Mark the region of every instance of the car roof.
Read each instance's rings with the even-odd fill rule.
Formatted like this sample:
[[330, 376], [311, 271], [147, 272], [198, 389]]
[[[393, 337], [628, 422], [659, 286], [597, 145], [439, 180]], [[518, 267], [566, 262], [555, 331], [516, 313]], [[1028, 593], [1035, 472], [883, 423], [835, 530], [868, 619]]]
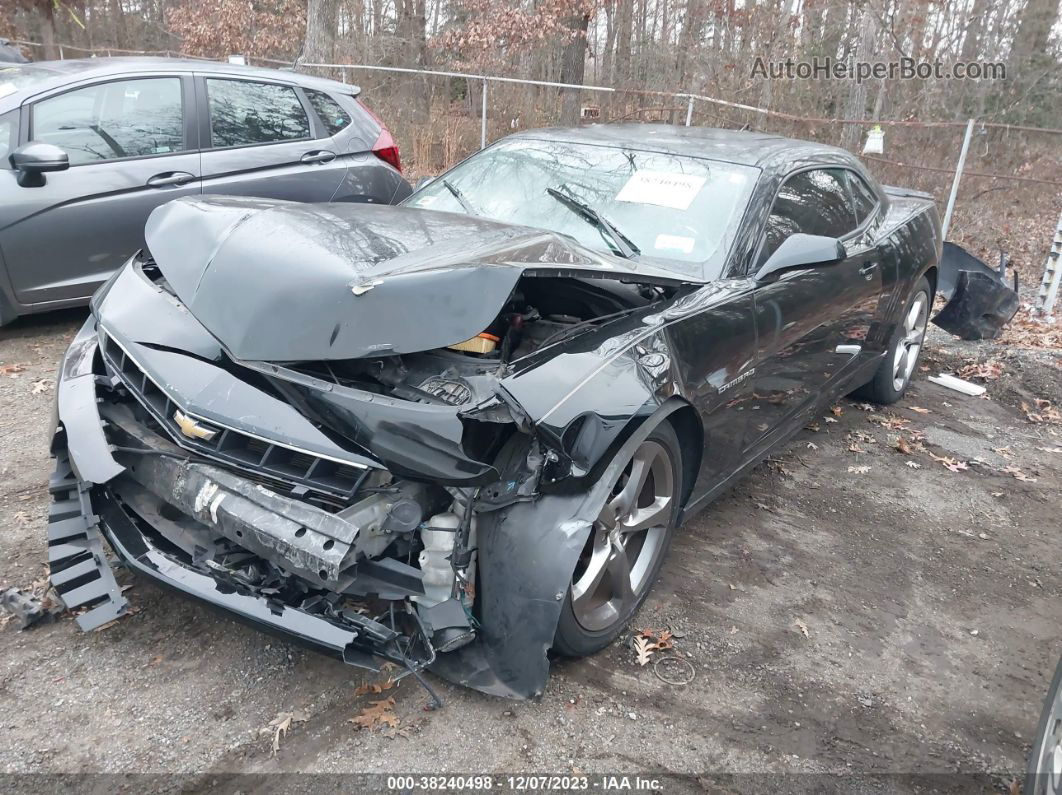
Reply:
[[684, 156], [693, 156], [752, 166], [771, 171], [784, 170], [797, 161], [817, 161], [858, 165], [858, 160], [846, 150], [825, 144], [785, 137], [766, 132], [647, 123], [608, 123], [569, 128], [551, 128], [522, 132], [508, 137], [512, 139], [539, 139], [610, 146], [621, 146]]
[[[19, 104], [27, 98], [72, 83], [89, 79], [159, 71], [190, 72], [287, 81], [306, 87], [337, 93], [358, 95], [361, 89], [355, 85], [292, 71], [239, 65], [215, 61], [186, 58], [146, 57], [107, 57], [36, 62], [25, 64], [12, 64], [10, 68], [24, 67], [36, 71], [51, 72], [51, 75], [5, 97], [3, 105]], [[9, 68], [5, 63], [0, 69]]]

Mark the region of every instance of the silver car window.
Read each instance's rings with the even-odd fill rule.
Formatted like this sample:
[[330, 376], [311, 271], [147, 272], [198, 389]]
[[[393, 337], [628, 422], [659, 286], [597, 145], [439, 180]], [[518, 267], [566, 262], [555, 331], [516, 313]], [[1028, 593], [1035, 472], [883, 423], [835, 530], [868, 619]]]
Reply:
[[293, 88], [281, 85], [239, 80], [208, 78], [207, 82], [212, 147], [231, 147], [305, 139], [311, 137], [309, 120]]
[[142, 157], [184, 151], [182, 96], [181, 79], [174, 77], [124, 80], [102, 83], [71, 91], [40, 101], [33, 106], [31, 120], [31, 139], [56, 145], [68, 153], [71, 165], [131, 157]]

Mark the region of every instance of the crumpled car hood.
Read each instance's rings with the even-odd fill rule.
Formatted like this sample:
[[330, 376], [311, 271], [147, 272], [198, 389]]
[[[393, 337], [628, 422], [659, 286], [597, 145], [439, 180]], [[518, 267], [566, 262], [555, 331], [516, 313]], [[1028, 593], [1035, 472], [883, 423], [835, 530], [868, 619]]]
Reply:
[[494, 318], [522, 275], [579, 276], [627, 280], [641, 283], [676, 284], [687, 281], [664, 269], [598, 254], [556, 233], [494, 222], [477, 217], [412, 208], [361, 204], [314, 205], [241, 197], [178, 199], [155, 210], [148, 219], [145, 238], [152, 256], [177, 296], [196, 318], [235, 358], [250, 361], [336, 360], [434, 349], [463, 341], [481, 332]]

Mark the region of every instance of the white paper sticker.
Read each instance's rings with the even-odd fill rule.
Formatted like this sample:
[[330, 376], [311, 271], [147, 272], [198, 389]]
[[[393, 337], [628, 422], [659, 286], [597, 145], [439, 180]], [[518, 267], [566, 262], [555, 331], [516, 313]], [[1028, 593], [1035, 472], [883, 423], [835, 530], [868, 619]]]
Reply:
[[654, 248], [657, 250], [676, 251], [686, 254], [692, 253], [695, 243], [694, 238], [690, 237], [665, 234], [658, 234], [655, 240]]
[[16, 92], [17, 88], [14, 83], [8, 82], [0, 83], [0, 98], [5, 97]]
[[707, 180], [702, 176], [646, 170], [641, 170], [633, 174], [616, 196], [617, 201], [654, 205], [686, 211]]

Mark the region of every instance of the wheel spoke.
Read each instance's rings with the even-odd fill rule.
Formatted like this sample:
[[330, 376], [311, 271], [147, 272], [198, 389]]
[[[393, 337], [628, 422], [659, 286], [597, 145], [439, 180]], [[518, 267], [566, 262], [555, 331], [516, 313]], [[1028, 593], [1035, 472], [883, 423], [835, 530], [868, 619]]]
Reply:
[[648, 506], [636, 508], [618, 523], [618, 527], [621, 532], [626, 534], [639, 532], [655, 526], [666, 524], [670, 517], [671, 499], [669, 495], [659, 496]]
[[920, 300], [916, 300], [912, 305], [906, 319], [906, 330], [909, 332], [916, 330], [919, 325], [919, 318], [922, 305]]
[[614, 512], [617, 517], [624, 516], [631, 510], [643, 488], [649, 473], [651, 464], [650, 451], [640, 447], [632, 460], [631, 471], [627, 481], [619, 493], [609, 502], [609, 506]]
[[578, 603], [595, 593], [603, 578], [608, 567], [613, 546], [610, 541], [606, 530], [596, 531], [591, 557], [583, 573], [572, 585], [572, 603]]
[[629, 603], [633, 597], [630, 563], [622, 544], [614, 543], [609, 554], [607, 566], [614, 596], [618, 599], [621, 605]]

